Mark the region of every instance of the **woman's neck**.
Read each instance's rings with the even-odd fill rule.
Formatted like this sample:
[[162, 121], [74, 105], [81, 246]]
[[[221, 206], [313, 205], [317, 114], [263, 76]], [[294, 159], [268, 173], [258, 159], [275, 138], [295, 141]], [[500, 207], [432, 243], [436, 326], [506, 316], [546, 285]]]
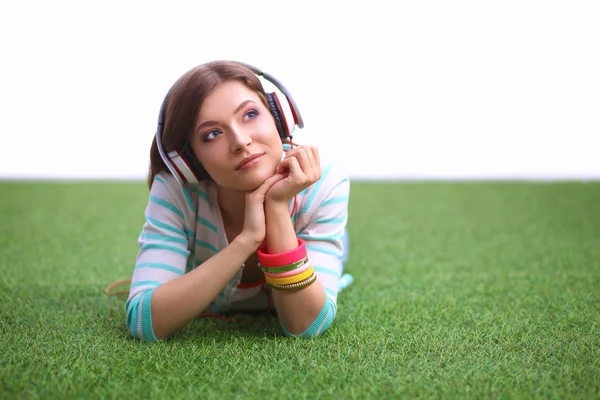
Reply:
[[238, 224], [243, 225], [245, 217], [245, 192], [226, 188], [217, 185], [217, 194], [218, 202], [223, 220], [226, 225], [236, 225]]

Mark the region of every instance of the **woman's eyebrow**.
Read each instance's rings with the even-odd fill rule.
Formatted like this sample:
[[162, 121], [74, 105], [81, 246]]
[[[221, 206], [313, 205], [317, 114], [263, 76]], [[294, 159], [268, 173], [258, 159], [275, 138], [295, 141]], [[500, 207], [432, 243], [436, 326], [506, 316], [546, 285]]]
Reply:
[[[237, 114], [239, 111], [249, 103], [253, 102], [253, 100], [246, 100], [241, 103], [241, 104], [237, 106], [233, 113], [233, 115]], [[211, 121], [206, 121], [200, 124], [195, 130], [199, 130], [206, 126], [217, 124], [217, 121]]]

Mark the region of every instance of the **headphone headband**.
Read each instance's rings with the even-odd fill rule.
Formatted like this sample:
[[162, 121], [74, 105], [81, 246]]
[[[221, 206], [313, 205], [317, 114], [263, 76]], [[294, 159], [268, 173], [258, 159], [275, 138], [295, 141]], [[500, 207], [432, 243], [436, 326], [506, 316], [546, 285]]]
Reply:
[[290, 92], [286, 89], [284, 85], [271, 75], [249, 64], [241, 62], [237, 62], [243, 65], [250, 69], [257, 75], [263, 77], [270, 82], [286, 96], [291, 106], [299, 128], [303, 128], [304, 124], [299, 110]]
[[162, 143], [162, 133], [164, 126], [164, 110], [166, 102], [166, 96], [161, 105], [155, 137], [156, 144], [160, 155], [165, 164], [171, 173], [182, 186], [184, 185], [183, 179], [178, 172], [175, 167], [170, 158], [165, 153]]

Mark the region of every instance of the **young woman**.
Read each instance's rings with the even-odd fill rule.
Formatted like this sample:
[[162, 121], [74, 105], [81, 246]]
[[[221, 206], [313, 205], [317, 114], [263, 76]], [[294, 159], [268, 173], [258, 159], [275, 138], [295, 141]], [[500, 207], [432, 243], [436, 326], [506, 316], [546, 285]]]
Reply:
[[[203, 313], [275, 309], [285, 335], [307, 337], [321, 335], [333, 322], [337, 309], [337, 294], [349, 276], [342, 277], [343, 264], [347, 255], [346, 236], [349, 190], [349, 179], [330, 165], [321, 165], [318, 149], [312, 146], [294, 146], [291, 135], [295, 127], [303, 124], [298, 108], [285, 88], [273, 77], [245, 64], [228, 61], [215, 61], [194, 68], [183, 75], [173, 86], [165, 98], [151, 149], [148, 182], [150, 193], [145, 215], [146, 221], [138, 240], [139, 248], [126, 307], [127, 325], [133, 337], [150, 341], [166, 339]], [[272, 82], [283, 94], [265, 93], [259, 75]]]

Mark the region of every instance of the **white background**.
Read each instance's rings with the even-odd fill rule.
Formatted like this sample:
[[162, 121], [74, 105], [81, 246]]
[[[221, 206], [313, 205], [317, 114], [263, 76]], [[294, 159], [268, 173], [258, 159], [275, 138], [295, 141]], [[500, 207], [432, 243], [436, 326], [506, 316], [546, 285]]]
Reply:
[[161, 101], [172, 83], [192, 66], [214, 59], [233, 59], [251, 63], [276, 76], [291, 91], [302, 112], [307, 127], [295, 135], [296, 140], [320, 145], [324, 157], [342, 164], [354, 178], [600, 178], [600, 3], [596, 1], [352, 1], [155, 1], [36, 1], [4, 2], [0, 9], [0, 178], [145, 178], [148, 154]]

